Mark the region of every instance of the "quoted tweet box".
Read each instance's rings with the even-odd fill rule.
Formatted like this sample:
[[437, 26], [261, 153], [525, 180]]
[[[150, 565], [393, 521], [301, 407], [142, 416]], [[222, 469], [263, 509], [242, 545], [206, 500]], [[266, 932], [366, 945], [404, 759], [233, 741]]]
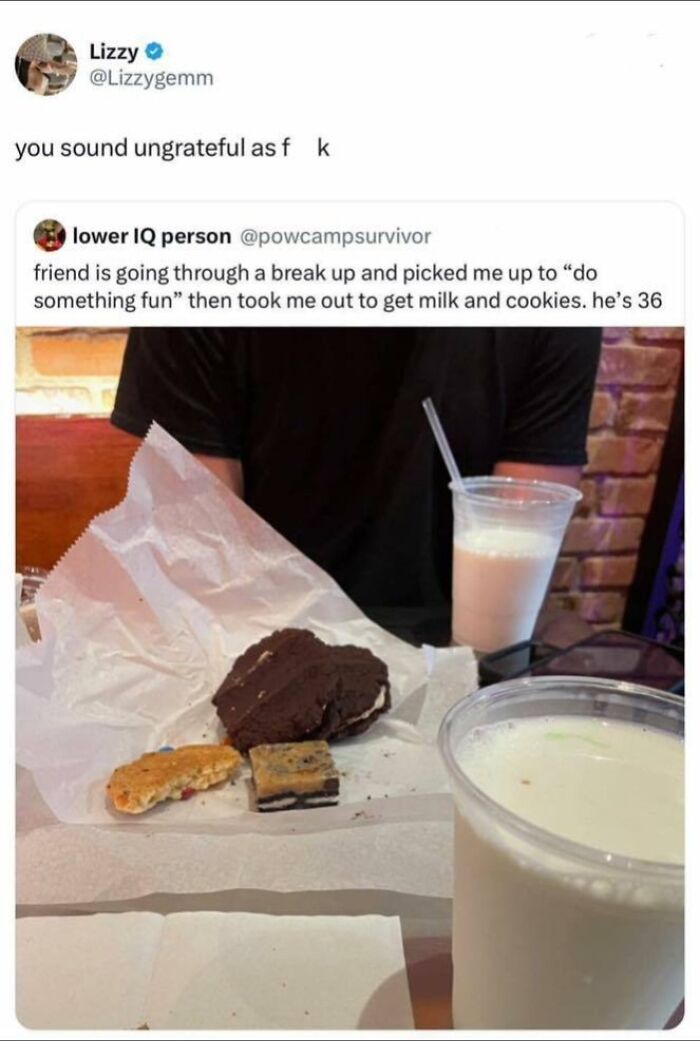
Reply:
[[300, 326], [510, 326], [683, 325], [683, 214], [673, 203], [279, 202], [50, 202], [27, 203], [18, 211], [16, 228], [17, 324], [31, 326], [101, 325]]

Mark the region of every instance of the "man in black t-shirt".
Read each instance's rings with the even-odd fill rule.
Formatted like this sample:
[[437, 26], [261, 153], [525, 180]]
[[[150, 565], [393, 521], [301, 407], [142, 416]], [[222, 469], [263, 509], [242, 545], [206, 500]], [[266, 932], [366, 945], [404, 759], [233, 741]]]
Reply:
[[450, 593], [452, 518], [448, 479], [421, 407], [422, 398], [433, 397], [463, 475], [497, 473], [577, 484], [583, 463], [589, 412], [600, 350], [600, 329], [393, 329], [133, 329], [129, 337], [112, 422], [120, 428], [142, 437], [155, 419], [305, 554], [329, 572], [371, 618], [399, 631], [407, 618], [448, 621]]

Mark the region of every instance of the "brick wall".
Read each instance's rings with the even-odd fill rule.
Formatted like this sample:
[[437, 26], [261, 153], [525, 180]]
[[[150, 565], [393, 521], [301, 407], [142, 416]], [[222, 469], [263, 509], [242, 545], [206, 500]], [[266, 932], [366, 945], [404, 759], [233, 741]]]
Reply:
[[107, 415], [111, 412], [126, 339], [126, 331], [122, 329], [35, 329], [19, 328], [16, 340], [16, 409], [19, 414]]
[[[555, 574], [551, 602], [573, 609], [596, 626], [619, 625], [636, 564], [636, 556], [652, 498], [660, 457], [678, 382], [683, 346], [683, 330], [666, 328], [613, 328], [604, 330], [604, 346], [590, 419], [589, 462], [582, 485], [583, 499], [570, 528]], [[17, 337], [17, 411], [24, 414], [108, 414], [112, 407], [126, 335], [122, 329], [19, 329]]]
[[570, 526], [555, 572], [551, 602], [577, 611], [581, 616], [601, 629], [621, 624], [627, 592], [635, 572], [638, 550], [653, 495], [659, 462], [672, 411], [682, 361], [683, 329], [616, 328], [604, 330], [604, 344], [591, 413], [588, 443], [589, 461], [582, 484], [583, 499]]

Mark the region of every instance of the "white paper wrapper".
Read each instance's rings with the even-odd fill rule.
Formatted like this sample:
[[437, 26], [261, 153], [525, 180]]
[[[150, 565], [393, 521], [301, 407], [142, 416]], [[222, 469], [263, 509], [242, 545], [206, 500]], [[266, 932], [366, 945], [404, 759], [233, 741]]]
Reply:
[[204, 912], [163, 916], [149, 913], [20, 919], [17, 930], [17, 1014], [23, 1026], [35, 1029], [281, 1029], [411, 1029], [413, 1024], [399, 920], [376, 916], [295, 917]]
[[[323, 571], [297, 551], [166, 433], [155, 425], [133, 459], [127, 496], [119, 506], [96, 518], [47, 579], [37, 601], [43, 641], [18, 651], [17, 750], [19, 763], [31, 770], [41, 795], [59, 821], [118, 829], [121, 843], [129, 835], [161, 833], [171, 836], [237, 835], [235, 862], [227, 870], [257, 873], [247, 856], [263, 836], [304, 834], [313, 853], [312, 837], [369, 823], [380, 825], [434, 820], [434, 796], [447, 796], [447, 779], [434, 744], [438, 723], [451, 703], [476, 687], [476, 663], [468, 648], [440, 651], [414, 649], [371, 623]], [[163, 745], [219, 741], [223, 733], [210, 699], [236, 657], [253, 642], [283, 626], [308, 627], [329, 643], [354, 643], [371, 648], [389, 667], [393, 706], [366, 734], [333, 746], [341, 774], [341, 805], [335, 808], [263, 816], [251, 810], [250, 786], [244, 775], [235, 784], [201, 793], [187, 802], [167, 803], [140, 817], [123, 819], [108, 807], [104, 787], [113, 767]], [[104, 887], [120, 890], [122, 881], [108, 869]]]

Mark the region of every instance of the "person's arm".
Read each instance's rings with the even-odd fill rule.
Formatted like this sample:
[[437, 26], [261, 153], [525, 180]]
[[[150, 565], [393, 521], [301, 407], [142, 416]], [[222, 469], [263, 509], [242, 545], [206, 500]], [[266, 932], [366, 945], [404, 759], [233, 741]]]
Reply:
[[496, 476], [500, 476], [524, 479], [556, 482], [578, 488], [583, 467], [574, 465], [564, 466], [525, 463], [521, 462], [501, 461], [496, 464], [493, 471]]
[[244, 498], [244, 487], [243, 468], [240, 460], [231, 458], [211, 456], [195, 453], [195, 457], [240, 498]]
[[533, 331], [527, 375], [510, 407], [494, 473], [499, 476], [552, 481], [576, 487], [579, 483], [586, 456], [586, 440], [589, 416], [601, 348], [601, 329], [588, 328], [568, 329], [553, 328]]
[[237, 330], [148, 328], [131, 330], [125, 353], [112, 421], [115, 426], [140, 438], [145, 435], [152, 421], [157, 421], [239, 497], [244, 495], [243, 467], [241, 462], [243, 430], [242, 418], [245, 413], [244, 345]]
[[[199, 453], [192, 453], [196, 459], [206, 467], [232, 491], [240, 498], [244, 498], [244, 482], [242, 462], [238, 459], [206, 455]], [[143, 440], [141, 436], [122, 430], [124, 436], [133, 440], [135, 452]]]

